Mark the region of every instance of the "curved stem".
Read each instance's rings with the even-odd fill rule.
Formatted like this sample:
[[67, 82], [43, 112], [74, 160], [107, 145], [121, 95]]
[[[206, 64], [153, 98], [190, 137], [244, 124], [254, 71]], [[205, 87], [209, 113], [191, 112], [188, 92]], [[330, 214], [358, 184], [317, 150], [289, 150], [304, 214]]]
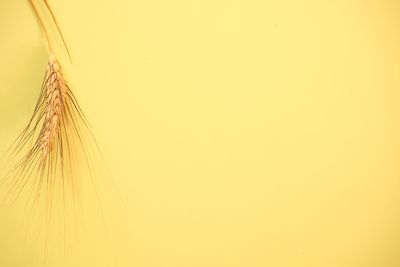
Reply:
[[47, 0], [44, 0], [45, 5], [51, 16], [55, 25], [62, 40], [67, 53], [71, 62], [72, 62], [71, 56], [69, 51], [68, 47], [64, 38], [61, 30], [54, 14]]
[[44, 19], [42, 15], [39, 10], [37, 3], [33, 0], [30, 0], [31, 5], [36, 15], [40, 22], [42, 28], [45, 34], [46, 40], [47, 40], [48, 48], [50, 53], [53, 53], [53, 48], [51, 44], [49, 31], [45, 25]]

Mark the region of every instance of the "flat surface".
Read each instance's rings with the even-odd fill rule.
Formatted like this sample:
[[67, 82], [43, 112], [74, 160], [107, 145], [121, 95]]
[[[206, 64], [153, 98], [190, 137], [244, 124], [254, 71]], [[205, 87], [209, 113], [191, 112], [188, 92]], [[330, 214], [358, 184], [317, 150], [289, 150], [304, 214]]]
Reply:
[[[60, 44], [57, 51], [76, 94], [89, 119], [124, 203], [126, 212], [122, 212], [111, 187], [103, 187], [102, 198], [115, 200], [103, 204], [108, 223], [108, 238], [96, 234], [104, 229], [90, 213], [86, 214], [87, 227], [79, 241], [68, 242], [68, 254], [63, 253], [64, 241], [54, 242], [47, 258], [47, 266], [224, 267], [395, 267], [400, 265], [400, 75], [400, 4], [395, 1], [261, 1], [256, 0], [86, 1], [50, 1], [69, 46], [73, 61], [72, 66]], [[47, 60], [45, 41], [27, 1], [0, 1], [0, 149], [2, 154], [28, 121], [37, 97]], [[23, 249], [23, 206], [1, 216], [0, 237], [0, 266], [43, 266], [43, 244], [34, 238], [44, 231], [32, 227], [29, 244]], [[85, 205], [96, 210], [96, 202]]]

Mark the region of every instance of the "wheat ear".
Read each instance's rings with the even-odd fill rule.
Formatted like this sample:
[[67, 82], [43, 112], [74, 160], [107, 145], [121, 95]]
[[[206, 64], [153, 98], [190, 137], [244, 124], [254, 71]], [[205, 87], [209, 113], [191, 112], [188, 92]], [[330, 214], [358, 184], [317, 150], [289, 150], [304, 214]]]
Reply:
[[[74, 155], [79, 147], [89, 165], [85, 149], [85, 141], [81, 134], [86, 128], [91, 135], [87, 121], [75, 97], [66, 80], [60, 63], [54, 53], [49, 30], [35, 0], [30, 0], [31, 5], [42, 27], [47, 41], [49, 52], [48, 65], [42, 85], [40, 95], [28, 124], [17, 139], [12, 152], [16, 163], [7, 176], [3, 183], [11, 183], [9, 193], [15, 200], [30, 181], [36, 186], [34, 200], [35, 204], [41, 196], [45, 191], [51, 204], [56, 183], [62, 183], [63, 194], [67, 182], [73, 193], [77, 192], [72, 172]], [[43, 1], [59, 31], [58, 25], [54, 15], [47, 1]], [[66, 48], [69, 56], [69, 52], [63, 37], [59, 32]]]
[[[36, 186], [38, 186], [36, 192], [35, 201], [39, 197], [44, 185], [47, 185], [47, 191], [51, 200], [54, 186], [57, 182], [57, 178], [60, 177], [64, 187], [67, 177], [69, 183], [74, 186], [73, 175], [66, 175], [66, 165], [71, 166], [73, 145], [83, 141], [81, 135], [82, 126], [87, 126], [86, 120], [73, 93], [65, 79], [60, 64], [57, 60], [54, 55], [50, 55], [47, 69], [43, 83], [40, 95], [31, 118], [27, 126], [19, 137], [13, 152], [17, 155], [23, 151], [28, 150], [15, 166], [12, 171], [12, 176], [16, 177], [11, 191], [17, 190], [17, 197], [33, 175], [35, 176]], [[31, 143], [34, 145], [30, 147]]]

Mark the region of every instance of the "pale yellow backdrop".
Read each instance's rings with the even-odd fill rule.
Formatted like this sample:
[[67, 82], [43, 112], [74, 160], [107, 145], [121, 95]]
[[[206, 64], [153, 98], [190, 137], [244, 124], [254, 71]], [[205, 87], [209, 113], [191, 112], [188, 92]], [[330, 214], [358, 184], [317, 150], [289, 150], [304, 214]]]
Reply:
[[[232, 267], [400, 267], [400, 4], [396, 1], [356, 1], [184, 0], [52, 1], [52, 5], [70, 48], [73, 65], [60, 45], [57, 50], [71, 83], [92, 126], [123, 202], [118, 200], [111, 187], [104, 187], [102, 195], [108, 232], [101, 237], [99, 224], [68, 245], [74, 248], [63, 254], [64, 241], [54, 242], [45, 263], [40, 242], [35, 240], [35, 228], [29, 236], [34, 240], [23, 245], [23, 208], [1, 214], [0, 237], [0, 266], [46, 266]], [[47, 60], [45, 40], [27, 1], [0, 0], [0, 149], [2, 154], [26, 124], [38, 95]], [[87, 215], [88, 229], [97, 220]]]

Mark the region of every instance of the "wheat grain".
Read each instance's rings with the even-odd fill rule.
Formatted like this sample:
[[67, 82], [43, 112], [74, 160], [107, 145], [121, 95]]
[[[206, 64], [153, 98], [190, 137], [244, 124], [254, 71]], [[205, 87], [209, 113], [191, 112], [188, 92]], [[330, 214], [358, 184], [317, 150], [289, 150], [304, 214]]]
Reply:
[[46, 84], [46, 96], [47, 108], [42, 133], [38, 141], [40, 148], [42, 152], [42, 157], [44, 161], [52, 150], [60, 129], [60, 120], [62, 120], [63, 112], [64, 92], [64, 82], [61, 71], [60, 72], [58, 63], [53, 55], [49, 59], [48, 74], [49, 78]]

